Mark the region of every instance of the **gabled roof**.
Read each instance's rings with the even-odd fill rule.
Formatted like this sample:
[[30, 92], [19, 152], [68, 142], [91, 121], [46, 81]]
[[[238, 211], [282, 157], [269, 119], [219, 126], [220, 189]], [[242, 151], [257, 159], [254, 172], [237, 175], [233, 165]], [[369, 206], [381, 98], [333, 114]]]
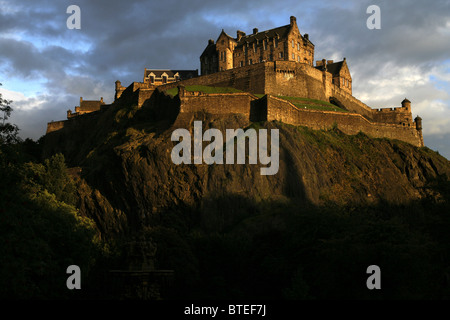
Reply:
[[[335, 76], [339, 75], [345, 60], [342, 60], [342, 61], [326, 64], [327, 71], [333, 75], [334, 76]], [[323, 66], [321, 65], [319, 66], [315, 66], [316, 69], [322, 70]]]
[[327, 64], [327, 71], [333, 75], [338, 75], [343, 65], [344, 60], [339, 62], [331, 63], [332, 64]]
[[286, 38], [289, 32], [291, 26], [290, 25], [286, 25], [284, 26], [283, 26], [272, 29], [266, 31], [262, 31], [255, 34], [246, 35], [244, 36], [238, 41], [237, 46], [241, 46], [248, 42], [249, 43], [250, 43], [257, 40], [261, 41], [264, 39], [269, 38], [273, 38], [277, 36], [281, 39]]
[[[258, 32], [255, 34], [251, 34], [243, 36], [238, 42], [236, 38], [237, 43], [237, 47], [240, 46], [244, 45], [246, 42], [250, 43], [257, 40], [261, 41], [268, 38], [273, 38], [277, 36], [281, 39], [287, 38], [289, 32], [291, 27], [290, 23], [289, 25], [287, 25], [268, 30], [264, 31]], [[302, 36], [301, 36], [304, 41], [306, 41], [312, 45], [313, 45], [311, 41]]]
[[236, 40], [234, 38], [227, 34], [224, 30], [223, 28], [218, 38], [219, 39], [222, 35], [223, 34], [227, 37], [233, 40]]
[[178, 73], [181, 79], [187, 79], [195, 77], [199, 76], [198, 75], [198, 70], [181, 70], [161, 69], [146, 69], [145, 71], [144, 78], [148, 77], [152, 72], [155, 76], [155, 77], [159, 78], [165, 73], [168, 77], [172, 78]]
[[217, 44], [212, 43], [212, 44], [210, 43], [204, 50], [200, 57], [203, 57], [205, 55], [210, 56], [214, 54], [217, 54], [216, 45]]

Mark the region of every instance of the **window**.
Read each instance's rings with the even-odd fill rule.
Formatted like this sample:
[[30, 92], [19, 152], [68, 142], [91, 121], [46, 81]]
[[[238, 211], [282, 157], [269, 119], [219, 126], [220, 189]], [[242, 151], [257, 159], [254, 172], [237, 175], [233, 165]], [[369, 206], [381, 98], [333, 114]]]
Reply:
[[150, 76], [150, 82], [153, 84], [155, 81], [155, 77], [154, 76]]
[[257, 51], [257, 47], [255, 43], [253, 45], [254, 52], [256, 53]]
[[167, 83], [167, 76], [163, 75], [165, 76], [162, 76], [162, 83], [165, 84]]
[[240, 61], [239, 66], [242, 67], [243, 67], [243, 61]]
[[283, 56], [283, 52], [279, 52], [279, 58], [281, 58], [282, 60]]
[[300, 55], [297, 56], [297, 61], [300, 62]]
[[276, 49], [278, 46], [278, 39], [276, 38], [274, 38], [274, 45]]
[[264, 50], [267, 50], [267, 40], [263, 40], [263, 44]]
[[296, 54], [292, 53], [292, 58], [295, 62], [295, 55]]
[[261, 56], [260, 55], [259, 60], [260, 63], [263, 62], [263, 57]]
[[292, 48], [295, 48], [295, 43], [293, 39], [292, 42]]
[[300, 44], [301, 43], [297, 42], [297, 50], [300, 50]]
[[249, 59], [249, 65], [252, 65], [252, 59]]

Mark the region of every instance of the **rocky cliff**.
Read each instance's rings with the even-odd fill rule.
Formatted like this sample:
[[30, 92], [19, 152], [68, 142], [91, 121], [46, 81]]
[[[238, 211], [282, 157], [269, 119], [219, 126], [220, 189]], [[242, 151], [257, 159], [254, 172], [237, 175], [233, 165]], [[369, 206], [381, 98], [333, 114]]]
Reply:
[[[448, 160], [427, 148], [418, 148], [403, 142], [385, 139], [373, 139], [363, 134], [351, 136], [341, 133], [338, 127], [325, 131], [316, 131], [301, 127], [296, 127], [277, 122], [250, 123], [247, 118], [238, 114], [226, 116], [205, 113], [186, 114], [178, 119], [158, 119], [158, 110], [150, 105], [138, 110], [135, 106], [113, 105], [108, 110], [78, 120], [78, 124], [47, 135], [44, 140], [46, 155], [62, 151], [71, 167], [77, 167], [79, 206], [81, 213], [94, 219], [102, 233], [109, 235], [130, 231], [151, 224], [152, 219], [170, 211], [201, 207], [209, 199], [227, 196], [240, 196], [256, 201], [277, 200], [294, 200], [298, 206], [332, 204], [343, 206], [355, 206], [374, 205], [381, 202], [395, 205], [406, 204], [426, 198], [438, 201], [442, 196], [433, 187], [435, 181], [450, 174], [450, 164]], [[202, 120], [203, 131], [209, 128], [218, 128], [223, 132], [231, 128], [279, 129], [280, 152], [279, 172], [274, 175], [261, 176], [259, 164], [223, 164], [175, 165], [170, 158], [171, 151], [176, 142], [171, 142], [171, 133], [177, 127], [183, 126], [193, 132], [193, 120]]]

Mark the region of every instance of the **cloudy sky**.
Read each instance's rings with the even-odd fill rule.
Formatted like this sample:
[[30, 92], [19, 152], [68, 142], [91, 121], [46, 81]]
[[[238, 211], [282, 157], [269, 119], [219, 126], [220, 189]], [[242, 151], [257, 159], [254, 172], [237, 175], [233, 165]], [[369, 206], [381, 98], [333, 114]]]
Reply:
[[[108, 0], [0, 0], [0, 81], [3, 85], [0, 90], [4, 98], [13, 100], [14, 113], [11, 120], [19, 126], [21, 137], [37, 139], [45, 133], [47, 121], [66, 119], [66, 111], [79, 104], [79, 99], [96, 100], [103, 96], [107, 103], [112, 102], [114, 94], [114, 81], [119, 80], [126, 86], [134, 81], [142, 81], [144, 68], [199, 69], [199, 57], [209, 39], [216, 39], [222, 29], [234, 37], [238, 29], [250, 34], [256, 26], [260, 31], [288, 24], [290, 15], [296, 16], [301, 34], [308, 33], [315, 46], [315, 60], [328, 59], [340, 60], [346, 56], [353, 79], [353, 95], [373, 108], [397, 107], [406, 96], [412, 103], [413, 117], [420, 115], [423, 119], [425, 144], [450, 159], [450, 0], [418, 1], [404, 1], [350, 0], [346, 1], [256, 0], [146, 0]], [[369, 5], [378, 5], [381, 11], [381, 30], [369, 30], [366, 23], [371, 14], [366, 12]], [[70, 15], [66, 12], [69, 5], [77, 5], [81, 10], [81, 29], [68, 29], [66, 22]]]

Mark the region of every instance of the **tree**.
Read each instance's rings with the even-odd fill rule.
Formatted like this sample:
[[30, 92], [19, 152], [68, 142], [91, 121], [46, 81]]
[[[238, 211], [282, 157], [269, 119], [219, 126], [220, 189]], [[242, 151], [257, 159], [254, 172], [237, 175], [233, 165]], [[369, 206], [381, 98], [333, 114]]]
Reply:
[[[14, 109], [10, 106], [13, 101], [9, 100], [3, 99], [1, 92], [0, 95], [0, 113], [4, 113], [0, 117], [0, 145], [15, 143], [20, 141], [18, 134], [19, 129], [18, 129], [17, 125], [6, 122], [10, 116], [13, 110]], [[0, 82], [0, 86], [2, 85]]]

